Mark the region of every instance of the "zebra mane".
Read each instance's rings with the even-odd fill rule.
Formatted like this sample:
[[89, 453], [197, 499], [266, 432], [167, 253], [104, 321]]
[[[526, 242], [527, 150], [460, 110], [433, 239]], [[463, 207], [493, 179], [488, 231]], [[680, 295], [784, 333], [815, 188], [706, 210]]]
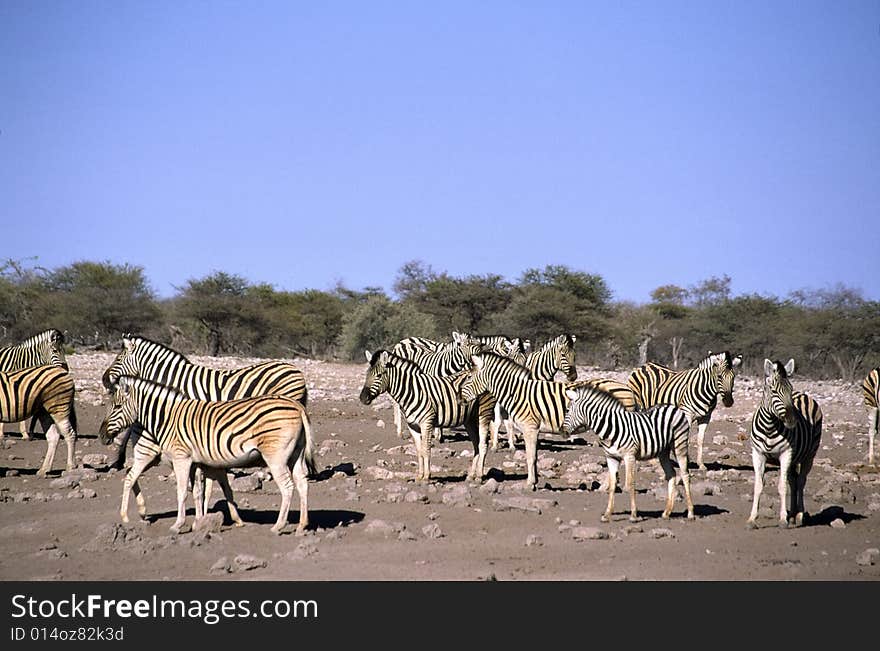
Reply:
[[166, 345], [143, 336], [139, 335], [124, 334], [122, 339], [126, 339], [149, 346], [159, 348], [177, 357], [188, 364], [192, 364], [188, 358], [178, 351]]
[[59, 329], [51, 328], [27, 338], [17, 345], [24, 347], [28, 347], [40, 343], [45, 340], [54, 341], [52, 340], [57, 340], [62, 343], [64, 342], [64, 337], [62, 332]]
[[708, 355], [698, 363], [698, 368], [704, 370], [710, 369], [717, 361], [721, 361], [723, 368], [728, 369], [733, 367], [733, 357], [729, 351], [725, 351], [718, 353], [713, 353], [710, 351]]
[[390, 361], [393, 362], [390, 366], [413, 372], [423, 373], [416, 363], [385, 349], [379, 349], [372, 354], [369, 364], [371, 368], [375, 366], [382, 354], [382, 353], [386, 353]]
[[532, 379], [530, 370], [526, 367], [513, 360], [508, 357], [503, 356], [490, 352], [486, 351], [479, 354], [479, 356], [487, 361], [492, 361], [501, 366], [507, 367], [523, 375], [524, 379]]
[[610, 392], [599, 387], [587, 384], [577, 386], [573, 386], [569, 389], [577, 392], [581, 395], [588, 399], [592, 399], [599, 402], [603, 406], [608, 406], [614, 410], [622, 411], [626, 411], [625, 406]]

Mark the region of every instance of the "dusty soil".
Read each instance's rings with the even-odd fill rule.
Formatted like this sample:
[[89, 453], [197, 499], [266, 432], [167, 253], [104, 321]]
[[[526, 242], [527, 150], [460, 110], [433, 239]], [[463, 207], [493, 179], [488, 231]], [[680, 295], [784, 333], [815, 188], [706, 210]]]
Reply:
[[[276, 488], [262, 470], [236, 472], [236, 496], [247, 527], [235, 528], [215, 514], [205, 529], [170, 535], [177, 507], [171, 466], [163, 462], [141, 478], [149, 512], [147, 522], [122, 525], [118, 514], [123, 473], [107, 469], [99, 455], [111, 452], [96, 439], [103, 410], [99, 378], [112, 354], [70, 355], [69, 361], [77, 382], [79, 433], [76, 456], [96, 467], [62, 474], [64, 447], [61, 443], [52, 474], [43, 480], [34, 475], [47, 446], [41, 434], [31, 441], [20, 440], [16, 426], [6, 425], [0, 456], [0, 580], [210, 580], [215, 579], [276, 580], [532, 580], [758, 580], [877, 580], [880, 574], [880, 534], [880, 468], [865, 466], [867, 419], [857, 387], [843, 383], [795, 381], [795, 388], [813, 394], [824, 412], [823, 440], [806, 488], [807, 525], [798, 529], [777, 528], [776, 466], [768, 470], [758, 530], [746, 530], [753, 483], [747, 427], [758, 397], [756, 378], [737, 377], [734, 407], [717, 409], [706, 436], [706, 473], [692, 468], [697, 520], [686, 522], [681, 496], [671, 519], [660, 519], [665, 489], [654, 468], [643, 463], [636, 476], [641, 523], [629, 523], [627, 495], [617, 494], [613, 522], [598, 521], [606, 502], [604, 456], [590, 433], [571, 437], [542, 433], [539, 460], [542, 490], [524, 492], [525, 465], [523, 449], [489, 452], [490, 479], [481, 486], [464, 482], [472, 450], [463, 432], [455, 432], [432, 449], [433, 482], [428, 486], [412, 482], [416, 461], [410, 441], [398, 439], [387, 399], [366, 408], [357, 401], [366, 366], [294, 360], [307, 374], [320, 473], [309, 485], [311, 531], [299, 537], [292, 532], [300, 514], [292, 508], [289, 531], [277, 537], [270, 532], [280, 500]], [[200, 363], [224, 367], [246, 366], [256, 360], [195, 358]], [[610, 376], [624, 381], [628, 374], [580, 367], [580, 377]], [[212, 511], [224, 512], [224, 502], [216, 489]], [[190, 501], [188, 524], [194, 520]]]

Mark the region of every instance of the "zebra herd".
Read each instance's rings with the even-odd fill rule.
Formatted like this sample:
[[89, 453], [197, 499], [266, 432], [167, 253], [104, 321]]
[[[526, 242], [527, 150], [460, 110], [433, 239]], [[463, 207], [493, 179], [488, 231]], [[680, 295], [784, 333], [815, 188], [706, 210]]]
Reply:
[[[608, 465], [608, 503], [601, 519], [610, 520], [620, 463], [625, 467], [624, 487], [630, 493], [630, 518], [637, 519], [633, 474], [638, 460], [656, 460], [667, 482], [667, 503], [661, 517], [669, 517], [675, 500], [676, 466], [684, 489], [688, 519], [694, 519], [688, 464], [691, 427], [697, 425], [696, 466], [704, 468], [702, 453], [704, 433], [719, 399], [726, 408], [733, 405], [734, 378], [743, 358], [730, 352], [710, 353], [695, 368], [678, 371], [651, 362], [634, 370], [626, 385], [608, 378], [577, 379], [575, 334], [561, 334], [533, 351], [527, 340], [502, 336], [476, 336], [455, 332], [448, 343], [410, 336], [387, 350], [366, 351], [368, 366], [359, 400], [368, 405], [387, 392], [399, 411], [399, 432], [406, 423], [418, 456], [417, 481], [430, 481], [432, 440], [442, 428], [464, 427], [475, 453], [467, 479], [482, 481], [489, 444], [496, 450], [501, 422], [506, 421], [510, 447], [518, 431], [525, 444], [528, 489], [537, 488], [537, 452], [540, 429], [571, 434], [585, 428], [596, 433]], [[134, 493], [141, 518], [147, 510], [137, 479], [163, 455], [171, 459], [176, 481], [178, 513], [171, 530], [180, 531], [185, 523], [185, 502], [191, 486], [197, 519], [206, 513], [214, 480], [221, 485], [233, 523], [242, 524], [226, 474], [229, 467], [267, 466], [282, 495], [274, 533], [285, 528], [294, 487], [300, 496], [299, 531], [308, 526], [308, 477], [315, 472], [313, 434], [307, 410], [308, 394], [303, 372], [287, 362], [269, 361], [229, 372], [198, 365], [173, 349], [140, 336], [124, 336], [121, 351], [102, 375], [110, 402], [98, 436], [106, 444], [116, 444], [121, 462], [129, 439], [133, 445], [133, 461], [124, 479], [120, 517], [127, 522], [130, 493]], [[785, 363], [765, 360], [762, 397], [750, 424], [755, 491], [748, 524], [755, 525], [767, 459], [779, 460], [780, 526], [802, 525], [804, 513], [803, 489], [821, 439], [822, 412], [815, 400], [793, 389], [794, 360]], [[73, 379], [64, 356], [62, 333], [49, 329], [15, 346], [0, 349], [0, 422], [21, 422], [22, 436], [29, 437], [27, 421], [40, 420], [47, 437], [47, 452], [38, 472], [43, 477], [51, 468], [59, 438], [67, 440], [67, 469], [73, 469], [76, 428]], [[862, 384], [869, 420], [869, 463], [873, 463], [880, 401], [880, 370], [873, 368]], [[566, 381], [554, 380], [560, 371]]]

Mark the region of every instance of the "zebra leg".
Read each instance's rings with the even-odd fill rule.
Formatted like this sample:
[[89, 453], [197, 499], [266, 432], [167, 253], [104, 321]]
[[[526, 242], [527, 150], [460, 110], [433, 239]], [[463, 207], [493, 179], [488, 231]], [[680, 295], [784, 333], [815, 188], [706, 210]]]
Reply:
[[686, 438], [678, 447], [675, 451], [675, 457], [679, 472], [681, 482], [684, 486], [687, 511], [687, 518], [694, 521], [695, 517], [690, 482], [690, 475], [688, 467], [688, 443]]
[[608, 472], [608, 501], [606, 510], [600, 519], [603, 522], [610, 522], [613, 510], [614, 496], [617, 485], [617, 477], [620, 461], [612, 457], [606, 457]]
[[635, 523], [638, 519], [636, 504], [636, 493], [634, 483], [635, 468], [636, 464], [635, 456], [629, 453], [624, 459], [626, 477], [625, 482], [627, 484], [630, 495], [630, 521]]
[[409, 432], [413, 442], [416, 452], [418, 467], [415, 479], [416, 482], [421, 481], [423, 474], [423, 468], [421, 450], [421, 433], [416, 431], [416, 430], [408, 425]]
[[[277, 520], [270, 530], [279, 535], [286, 525], [288, 517], [290, 503], [292, 496], [294, 485], [290, 470], [285, 462], [281, 459], [266, 459], [269, 468], [282, 496], [282, 500]], [[302, 514], [301, 516], [300, 525], [302, 525]]]
[[60, 437], [59, 431], [57, 425], [53, 423], [48, 429], [46, 433], [47, 447], [46, 455], [37, 473], [38, 477], [45, 477], [52, 467], [55, 454]]
[[300, 518], [296, 529], [297, 533], [302, 533], [309, 526], [308, 505], [308, 472], [302, 457], [300, 457], [294, 467], [291, 474], [300, 498]]
[[501, 422], [501, 406], [496, 401], [493, 414], [493, 418], [489, 425], [489, 432], [491, 443], [491, 448], [494, 453], [498, 448], [498, 438]]
[[674, 471], [673, 464], [667, 451], [659, 455], [657, 459], [661, 467], [664, 474], [664, 478], [667, 483], [667, 498], [665, 508], [661, 516], [665, 519], [669, 518], [674, 507], [676, 478], [677, 477]]
[[395, 402], [393, 405], [394, 421], [396, 428], [398, 438], [405, 439], [405, 436], [403, 432], [403, 419], [401, 410], [398, 404]]
[[61, 418], [57, 424], [58, 429], [61, 433], [65, 440], [67, 448], [67, 454], [66, 469], [71, 470], [76, 467], [74, 457], [74, 450], [77, 434], [68, 418]]
[[172, 463], [176, 479], [178, 510], [177, 517], [174, 524], [169, 528], [174, 534], [180, 533], [184, 526], [186, 517], [186, 500], [189, 476], [192, 463], [192, 458], [188, 456], [173, 456]]
[[23, 440], [29, 440], [30, 438], [29, 427], [29, 423], [30, 419], [23, 420], [25, 421], [20, 421], [19, 428], [20, 434]]
[[523, 423], [522, 429], [526, 452], [526, 461], [528, 477], [526, 483], [526, 488], [532, 490], [536, 490], [537, 486], [537, 447], [539, 431], [539, 426], [531, 423]]
[[703, 448], [705, 433], [708, 423], [708, 421], [704, 422], [698, 422], [697, 441], [697, 457], [696, 462], [699, 470], [706, 470], [706, 466], [703, 462]]
[[780, 454], [779, 462], [780, 466], [778, 484], [778, 489], [780, 502], [779, 525], [782, 528], [788, 528], [788, 498], [787, 494], [790, 480], [789, 474], [791, 471], [791, 464], [793, 455], [793, 451], [789, 449]]
[[794, 512], [794, 523], [796, 527], [802, 526], [805, 514], [804, 497], [804, 492], [807, 476], [812, 466], [812, 460], [805, 460], [800, 465], [800, 469], [798, 473], [795, 489], [796, 498], [793, 510]]
[[192, 492], [195, 505], [195, 516], [196, 520], [202, 519], [207, 512], [207, 502], [204, 496], [204, 491], [206, 480], [204, 471], [200, 465], [193, 464], [191, 468], [191, 475], [190, 479], [192, 486]]
[[760, 497], [763, 490], [766, 459], [764, 455], [753, 447], [752, 452], [752, 459], [754, 471], [754, 481], [753, 504], [747, 524], [750, 528], [757, 528], [756, 520], [758, 512]]
[[[230, 517], [237, 528], [245, 525], [238, 512], [234, 497], [225, 469], [221, 469], [216, 478], [221, 487], [226, 502]], [[206, 497], [205, 510], [207, 513], [207, 499]]]
[[878, 431], [878, 422], [880, 422], [880, 407], [868, 408], [869, 431], [868, 432], [868, 463], [872, 466], [874, 463], [874, 441]]
[[130, 492], [134, 490], [138, 506], [138, 511], [142, 518], [145, 514], [145, 502], [141, 493], [137, 480], [142, 473], [156, 457], [156, 453], [138, 450], [136, 446], [133, 464], [123, 482], [123, 489], [122, 500], [120, 510], [120, 515], [123, 522], [129, 522], [128, 513], [128, 505]]
[[434, 428], [432, 421], [425, 421], [420, 424], [421, 432], [421, 447], [418, 452], [421, 458], [421, 465], [423, 469], [423, 473], [420, 479], [425, 482], [430, 481], [430, 452]]
[[513, 420], [509, 418], [505, 420], [505, 425], [508, 436], [508, 448], [513, 451], [517, 450], [515, 444], [516, 436], [516, 426]]

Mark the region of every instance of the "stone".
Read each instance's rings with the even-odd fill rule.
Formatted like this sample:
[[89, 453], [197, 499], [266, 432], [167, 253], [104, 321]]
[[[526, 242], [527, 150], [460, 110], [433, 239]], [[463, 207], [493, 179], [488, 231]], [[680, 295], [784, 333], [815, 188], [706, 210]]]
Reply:
[[497, 511], [518, 510], [540, 514], [545, 510], [556, 505], [556, 501], [547, 499], [533, 498], [522, 496], [515, 496], [506, 498], [497, 498], [493, 499], [493, 508]]
[[365, 532], [370, 535], [380, 535], [386, 537], [386, 538], [396, 533], [397, 533], [394, 527], [390, 524], [383, 520], [375, 519], [369, 522], [365, 529]]
[[376, 466], [365, 468], [364, 473], [374, 480], [389, 480], [394, 477], [394, 473], [390, 470]]
[[833, 528], [838, 529], [843, 529], [846, 527], [846, 523], [841, 519], [840, 518], [836, 518], [830, 522], [830, 526]]
[[80, 483], [98, 481], [98, 474], [93, 468], [78, 468], [70, 470], [66, 470], [62, 472], [61, 478], [68, 478]]
[[224, 556], [219, 558], [211, 567], [209, 571], [211, 575], [221, 575], [231, 573], [233, 570], [227, 557]]
[[433, 539], [437, 539], [443, 537], [445, 535], [440, 528], [436, 523], [432, 523], [422, 527], [421, 531], [426, 538]]
[[857, 555], [856, 560], [857, 564], [861, 566], [870, 566], [875, 564], [876, 559], [880, 558], [880, 549], [876, 548], [869, 548]]
[[83, 455], [82, 461], [84, 467], [96, 469], [104, 469], [108, 464], [106, 454], [94, 453]]
[[674, 533], [670, 529], [666, 528], [655, 528], [650, 531], [650, 536], [655, 539], [668, 538], [675, 538]]
[[471, 505], [471, 497], [470, 492], [467, 486], [458, 486], [442, 494], [441, 499], [442, 503], [458, 507], [466, 507]]
[[379, 418], [376, 422], [376, 427], [382, 429], [384, 429], [386, 425], [385, 421]]
[[499, 482], [493, 478], [489, 478], [480, 486], [479, 490], [484, 493], [491, 494], [497, 493], [500, 489]]
[[214, 533], [218, 532], [221, 530], [224, 520], [224, 514], [221, 512], [212, 512], [206, 514], [201, 518], [195, 519], [192, 528], [193, 532], [202, 532], [202, 531]]
[[266, 560], [249, 554], [237, 554], [233, 560], [233, 566], [236, 571], [248, 571], [265, 567], [269, 564]]
[[404, 501], [408, 503], [417, 503], [415, 502], [427, 503], [428, 499], [427, 495], [418, 491], [411, 490], [407, 492], [404, 496]]
[[414, 541], [418, 539], [417, 536], [408, 530], [402, 530], [398, 536], [398, 540], [405, 541]]
[[537, 546], [543, 546], [543, 541], [540, 536], [535, 534], [530, 534], [532, 535], [527, 536], [526, 540], [524, 544], [528, 547]]
[[601, 540], [610, 538], [609, 534], [605, 531], [595, 527], [580, 526], [571, 528], [571, 535], [573, 539], [577, 541], [590, 540]]
[[259, 477], [255, 473], [234, 478], [230, 483], [230, 486], [233, 492], [252, 492], [260, 490], [262, 483]]
[[73, 488], [77, 486], [79, 482], [76, 478], [62, 476], [58, 478], [51, 480], [49, 486], [52, 488], [62, 489], [67, 488]]

